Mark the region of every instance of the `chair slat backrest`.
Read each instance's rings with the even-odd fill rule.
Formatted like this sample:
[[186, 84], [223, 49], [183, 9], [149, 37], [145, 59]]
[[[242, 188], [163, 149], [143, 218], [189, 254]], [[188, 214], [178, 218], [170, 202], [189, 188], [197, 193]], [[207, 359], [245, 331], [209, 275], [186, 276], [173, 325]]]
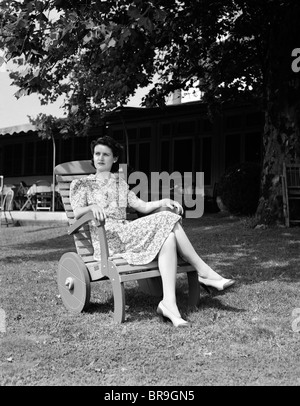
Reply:
[[13, 209], [14, 191], [11, 189], [9, 189], [5, 195], [2, 204], [2, 210], [7, 211], [11, 211]]
[[[82, 178], [91, 174], [96, 171], [89, 160], [84, 160], [82, 161], [73, 161], [61, 164], [55, 167], [55, 172], [61, 198], [68, 219], [69, 225], [72, 225], [75, 221], [74, 213], [70, 203], [70, 199], [69, 195], [71, 182], [75, 179]], [[74, 240], [77, 252], [86, 263], [93, 261], [93, 251], [90, 233], [88, 225], [83, 225], [74, 236]]]
[[300, 164], [284, 164], [285, 176], [286, 176], [287, 186], [290, 189], [295, 189], [295, 191], [300, 190]]

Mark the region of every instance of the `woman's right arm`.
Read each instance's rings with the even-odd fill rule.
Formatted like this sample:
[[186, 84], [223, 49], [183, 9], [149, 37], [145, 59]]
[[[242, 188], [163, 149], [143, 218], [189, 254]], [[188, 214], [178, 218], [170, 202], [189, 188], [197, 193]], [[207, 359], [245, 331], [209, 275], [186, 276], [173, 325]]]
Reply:
[[87, 213], [91, 211], [96, 219], [99, 221], [105, 220], [106, 214], [104, 210], [99, 206], [95, 204], [88, 204], [87, 194], [88, 186], [88, 182], [86, 178], [78, 179], [72, 181], [70, 187], [70, 204], [73, 209], [75, 218], [78, 219]]

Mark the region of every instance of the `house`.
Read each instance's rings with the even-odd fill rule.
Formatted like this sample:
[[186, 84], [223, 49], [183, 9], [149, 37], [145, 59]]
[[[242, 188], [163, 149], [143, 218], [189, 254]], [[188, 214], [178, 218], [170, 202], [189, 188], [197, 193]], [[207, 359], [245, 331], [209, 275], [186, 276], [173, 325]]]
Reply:
[[18, 184], [21, 180], [29, 185], [40, 179], [45, 179], [52, 183], [53, 175], [53, 155], [55, 146], [55, 164], [73, 160], [87, 159], [91, 158], [90, 149], [90, 141], [105, 133], [113, 137], [128, 147], [126, 157], [128, 165], [134, 169], [146, 173], [166, 171], [170, 173], [175, 171], [184, 172], [192, 172], [193, 176], [198, 172], [204, 172], [205, 195], [212, 195], [216, 184], [226, 168], [236, 163], [249, 161], [256, 162], [262, 162], [262, 138], [264, 119], [262, 111], [256, 106], [245, 103], [224, 106], [221, 114], [212, 123], [208, 118], [206, 105], [201, 100], [187, 103], [171, 104], [163, 108], [149, 108], [123, 107], [117, 108], [106, 116], [106, 126], [99, 128], [95, 128], [85, 137], [77, 137], [66, 139], [56, 137], [54, 141], [40, 139], [34, 125], [27, 125], [0, 129], [0, 174], [4, 176], [4, 183]]

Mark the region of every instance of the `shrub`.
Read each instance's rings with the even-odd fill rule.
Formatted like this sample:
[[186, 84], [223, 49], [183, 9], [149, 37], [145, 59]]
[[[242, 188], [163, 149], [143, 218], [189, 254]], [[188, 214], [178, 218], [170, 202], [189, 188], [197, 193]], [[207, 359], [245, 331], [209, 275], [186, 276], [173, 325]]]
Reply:
[[241, 163], [233, 166], [227, 169], [220, 179], [217, 190], [218, 195], [229, 212], [233, 214], [237, 214], [250, 215], [255, 213], [258, 205], [260, 186], [260, 164], [248, 162], [246, 163]]

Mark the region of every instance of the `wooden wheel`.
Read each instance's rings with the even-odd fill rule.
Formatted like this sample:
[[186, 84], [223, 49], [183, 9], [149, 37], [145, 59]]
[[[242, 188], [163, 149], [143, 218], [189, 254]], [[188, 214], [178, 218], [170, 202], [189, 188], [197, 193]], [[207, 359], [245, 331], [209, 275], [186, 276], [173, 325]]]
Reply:
[[79, 255], [73, 252], [69, 252], [64, 254], [59, 261], [57, 277], [59, 291], [63, 302], [66, 308], [72, 312], [79, 313], [87, 309], [90, 301], [91, 286], [89, 273], [85, 264], [79, 256]]

